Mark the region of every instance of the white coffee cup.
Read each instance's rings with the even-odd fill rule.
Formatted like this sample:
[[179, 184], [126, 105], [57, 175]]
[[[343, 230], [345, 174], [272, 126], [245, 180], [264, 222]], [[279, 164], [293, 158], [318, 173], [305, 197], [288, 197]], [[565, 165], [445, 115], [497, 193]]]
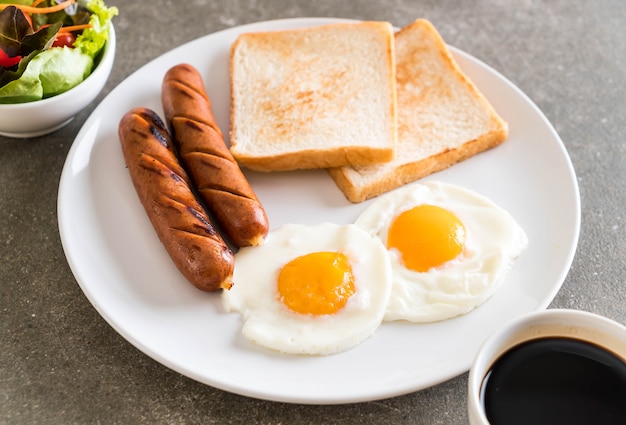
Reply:
[[604, 349], [622, 360], [626, 364], [626, 327], [605, 317], [583, 311], [563, 309], [551, 309], [524, 315], [508, 323], [489, 337], [482, 345], [477, 354], [470, 369], [468, 385], [468, 410], [470, 425], [491, 425], [487, 417], [483, 396], [485, 378], [500, 357], [521, 343], [546, 337], [562, 337], [587, 342]]

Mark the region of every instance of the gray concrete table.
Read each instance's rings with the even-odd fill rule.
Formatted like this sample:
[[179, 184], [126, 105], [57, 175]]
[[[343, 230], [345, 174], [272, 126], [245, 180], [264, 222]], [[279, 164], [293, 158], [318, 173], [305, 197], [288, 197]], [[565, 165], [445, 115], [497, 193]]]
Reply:
[[252, 399], [211, 388], [170, 370], [137, 350], [104, 321], [80, 290], [65, 258], [58, 233], [56, 205], [59, 179], [65, 158], [79, 129], [100, 100], [132, 72], [159, 55], [190, 40], [229, 27], [257, 21], [293, 17], [335, 17], [390, 21], [399, 28], [420, 17], [430, 19], [449, 43], [477, 57], [508, 77], [543, 110], [565, 143], [577, 174], [582, 200], [582, 225], [578, 250], [571, 270], [551, 307], [584, 309], [626, 323], [626, 166], [626, 7], [621, 0], [530, 0], [412, 1], [408, 0], [339, 2], [294, 0], [255, 1], [199, 0], [180, 2], [161, 0], [108, 1], [122, 12], [116, 20], [118, 48], [113, 74], [97, 101], [64, 128], [49, 136], [28, 140], [0, 139], [0, 388], [0, 424], [89, 424], [93, 423], [208, 424], [466, 424], [466, 374], [421, 391], [389, 399], [358, 404], [329, 406], [294, 405]]

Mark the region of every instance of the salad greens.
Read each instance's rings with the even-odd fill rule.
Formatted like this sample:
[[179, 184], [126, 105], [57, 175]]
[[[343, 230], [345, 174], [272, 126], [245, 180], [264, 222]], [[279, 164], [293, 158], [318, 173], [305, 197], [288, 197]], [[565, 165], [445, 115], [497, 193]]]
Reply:
[[35, 101], [62, 93], [76, 86], [87, 77], [98, 63], [102, 51], [108, 39], [108, 30], [111, 19], [119, 13], [116, 7], [106, 7], [103, 0], [0, 0], [0, 103], [19, 103]]

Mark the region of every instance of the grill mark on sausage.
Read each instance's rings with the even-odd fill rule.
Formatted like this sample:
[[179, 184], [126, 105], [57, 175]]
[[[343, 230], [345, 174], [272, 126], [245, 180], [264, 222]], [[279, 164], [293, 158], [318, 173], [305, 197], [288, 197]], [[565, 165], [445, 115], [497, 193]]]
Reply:
[[190, 206], [187, 206], [187, 210], [198, 220], [203, 224], [203, 228], [206, 232], [212, 236], [216, 236], [218, 234], [213, 225], [209, 222], [206, 220], [205, 215], [196, 209]]
[[164, 146], [169, 148], [169, 145], [167, 137], [161, 132], [159, 128], [155, 127], [154, 125], [150, 125], [150, 131], [153, 136]]
[[173, 179], [178, 183], [189, 185], [188, 177], [177, 172], [173, 169], [171, 164], [165, 162], [156, 156], [145, 152], [140, 152], [141, 160], [138, 165], [145, 170], [161, 176], [167, 175]]
[[[151, 110], [144, 108], [135, 114], [139, 117], [149, 125], [149, 130], [150, 134], [156, 138], [162, 146], [171, 149], [171, 143], [169, 138], [167, 135], [167, 130], [165, 124], [158, 114]], [[142, 134], [142, 137], [146, 138], [150, 137], [146, 134]]]
[[143, 131], [136, 128], [132, 128], [130, 131], [134, 134], [140, 137], [145, 140], [146, 139], [147, 139], [151, 136], [144, 131]]
[[[222, 139], [221, 133], [217, 131], [214, 127], [204, 122], [198, 121], [192, 117], [190, 117], [183, 115], [178, 115], [172, 118], [173, 127], [175, 128], [179, 126], [182, 120], [184, 128], [186, 127], [197, 133], [199, 137], [203, 138], [207, 137], [207, 133], [212, 131], [218, 134], [214, 135]], [[200, 144], [198, 142], [194, 147], [193, 151], [183, 152], [183, 154], [188, 153], [202, 153], [213, 156], [222, 158], [228, 161], [233, 161], [232, 156], [225, 146], [223, 150], [217, 149], [210, 150], [209, 143]]]
[[[196, 160], [202, 164], [207, 170], [212, 170], [207, 172], [219, 173], [223, 170], [232, 167], [232, 163], [226, 159], [216, 155], [197, 153], [199, 152], [193, 152], [182, 157], [186, 159], [187, 156], [200, 156], [200, 158]], [[208, 190], [215, 190], [231, 194], [248, 200], [252, 199], [249, 194], [239, 190], [234, 186], [227, 184], [230, 182], [225, 182], [222, 184], [216, 181], [209, 181], [204, 184], [198, 181], [197, 184], [197, 191], [202, 192]], [[204, 155], [217, 159], [221, 163], [221, 167], [215, 164], [214, 162], [202, 157]]]
[[195, 120], [187, 120], [185, 123], [187, 126], [197, 131], [202, 131], [202, 129]]
[[[167, 168], [167, 166], [160, 161], [155, 157], [142, 153], [142, 157], [143, 156], [149, 160], [139, 162], [139, 167], [145, 170], [150, 172], [161, 176], [164, 175], [162, 171], [162, 167], [159, 167], [158, 164], [162, 166]], [[177, 180], [181, 177], [172, 172], [171, 175], [177, 175]]]
[[[172, 84], [172, 88], [180, 95], [183, 96], [192, 102], [204, 102], [207, 104], [211, 104], [205, 93], [198, 91], [205, 89], [197, 87], [190, 84], [186, 81], [178, 78], [169, 78], [168, 81]], [[221, 131], [217, 124], [207, 119], [201, 114], [196, 114], [197, 111], [193, 109], [193, 113], [186, 113], [183, 111], [178, 111], [181, 112], [175, 116], [182, 117], [195, 121], [200, 122], [212, 128], [221, 135]]]

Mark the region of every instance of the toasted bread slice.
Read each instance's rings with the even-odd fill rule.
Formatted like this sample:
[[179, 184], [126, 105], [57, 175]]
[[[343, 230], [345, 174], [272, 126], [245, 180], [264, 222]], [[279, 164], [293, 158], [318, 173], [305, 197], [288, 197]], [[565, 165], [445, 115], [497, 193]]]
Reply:
[[310, 28], [241, 34], [231, 47], [231, 152], [241, 166], [260, 171], [279, 171], [299, 169], [336, 167], [346, 165], [363, 165], [388, 161], [393, 158], [397, 138], [396, 119], [394, 35], [392, 27], [388, 22], [371, 22], [328, 24]]
[[398, 140], [396, 155], [393, 161], [378, 165], [351, 167], [342, 167], [329, 170], [330, 175], [349, 200], [356, 203], [373, 197], [443, 169], [502, 143], [508, 136], [508, 125], [496, 112], [490, 104], [458, 66], [435, 27], [426, 20], [420, 19], [400, 30], [395, 37], [397, 88]]

